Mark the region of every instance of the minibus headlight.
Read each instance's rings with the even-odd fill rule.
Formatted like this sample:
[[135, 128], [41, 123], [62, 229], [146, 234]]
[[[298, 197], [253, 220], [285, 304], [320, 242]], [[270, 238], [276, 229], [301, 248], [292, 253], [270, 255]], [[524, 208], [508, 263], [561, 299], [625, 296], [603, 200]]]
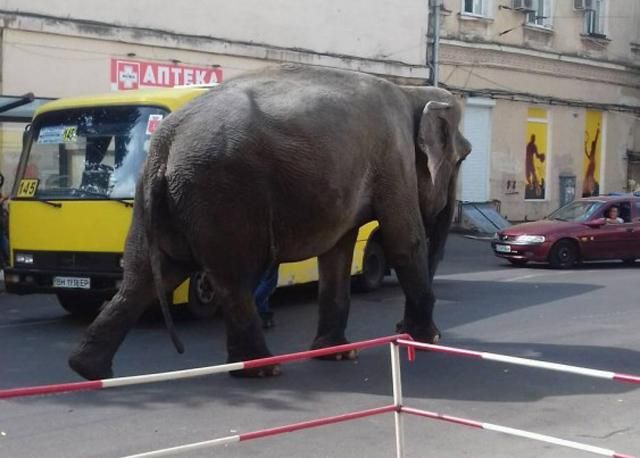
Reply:
[[27, 253], [17, 253], [15, 256], [15, 260], [16, 264], [33, 264], [34, 261], [33, 254]]

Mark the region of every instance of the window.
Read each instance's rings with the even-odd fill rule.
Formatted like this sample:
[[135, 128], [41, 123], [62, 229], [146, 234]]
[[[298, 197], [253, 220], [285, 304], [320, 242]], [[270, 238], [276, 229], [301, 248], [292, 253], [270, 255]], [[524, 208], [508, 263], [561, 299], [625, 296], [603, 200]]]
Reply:
[[585, 13], [585, 33], [589, 35], [605, 36], [605, 0], [593, 0], [594, 8], [593, 10], [587, 10]]
[[491, 0], [462, 0], [462, 14], [474, 15], [481, 16], [489, 16], [489, 8]]
[[627, 201], [617, 202], [610, 205], [606, 207], [602, 213], [601, 217], [605, 218], [609, 217], [609, 211], [614, 207], [618, 209], [618, 217], [622, 219], [623, 223], [629, 223], [632, 221], [631, 216], [631, 203]]
[[543, 27], [550, 28], [552, 24], [552, 6], [551, 4], [552, 0], [539, 0], [533, 7], [537, 9], [530, 13], [527, 17], [527, 25], [531, 25]]
[[22, 178], [38, 180], [38, 187], [34, 197], [42, 199], [82, 199], [133, 198], [136, 180], [146, 156], [153, 123], [159, 122], [167, 113], [161, 108], [138, 106], [114, 106], [112, 107], [82, 108], [43, 113], [33, 124], [33, 136]]
[[[565, 221], [573, 221], [577, 222], [586, 221], [591, 218], [591, 216], [603, 207], [603, 201], [587, 200], [583, 200], [581, 201], [574, 201], [555, 211], [548, 216], [547, 219]], [[605, 215], [603, 211], [601, 215]]]

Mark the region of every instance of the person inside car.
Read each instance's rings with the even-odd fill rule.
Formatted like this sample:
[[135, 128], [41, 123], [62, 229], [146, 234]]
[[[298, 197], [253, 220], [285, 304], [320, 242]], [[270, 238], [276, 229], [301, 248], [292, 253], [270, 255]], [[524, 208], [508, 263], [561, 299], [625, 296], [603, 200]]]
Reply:
[[613, 206], [608, 210], [606, 218], [606, 222], [609, 224], [618, 224], [625, 223], [623, 219], [619, 217], [619, 211], [618, 207]]

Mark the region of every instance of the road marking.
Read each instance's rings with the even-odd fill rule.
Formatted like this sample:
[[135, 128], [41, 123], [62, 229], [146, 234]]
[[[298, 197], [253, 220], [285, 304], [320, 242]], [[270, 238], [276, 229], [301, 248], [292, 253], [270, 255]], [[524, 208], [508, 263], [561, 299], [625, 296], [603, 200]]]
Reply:
[[542, 274], [538, 273], [539, 274], [534, 274], [524, 275], [508, 278], [499, 281], [506, 282], [511, 282], [523, 280], [538, 277], [543, 276], [546, 274]]
[[486, 276], [490, 277], [502, 274], [509, 273], [504, 269], [502, 270], [497, 270], [479, 271], [459, 273], [454, 274], [438, 275], [435, 276], [435, 280], [472, 280], [476, 279], [481, 280], [495, 280], [498, 278], [483, 278]]
[[566, 275], [572, 273], [571, 271], [557, 271], [553, 272], [547, 272], [531, 274], [518, 276], [505, 279], [497, 281], [510, 282], [524, 280], [539, 277], [551, 275], [556, 276], [562, 275]]
[[493, 270], [489, 271], [482, 271], [463, 273], [444, 275], [436, 275], [434, 280], [459, 280], [480, 281], [511, 282], [552, 275], [554, 276], [565, 275], [578, 272], [570, 270], [562, 271], [551, 270], [532, 273], [524, 275], [519, 275], [514, 277], [508, 275], [515, 273], [508, 270]]
[[50, 320], [38, 321], [18, 323], [14, 323], [0, 324], [0, 329], [15, 327], [21, 327], [34, 326], [50, 324], [55, 323], [62, 321], [62, 319], [52, 319]]

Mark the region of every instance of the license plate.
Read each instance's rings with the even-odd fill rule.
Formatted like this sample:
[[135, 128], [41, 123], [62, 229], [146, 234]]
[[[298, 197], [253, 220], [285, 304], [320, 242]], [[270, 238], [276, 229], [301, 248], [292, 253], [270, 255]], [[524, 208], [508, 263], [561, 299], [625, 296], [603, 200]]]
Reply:
[[495, 250], [500, 253], [510, 253], [511, 251], [511, 246], [507, 245], [496, 245]]
[[85, 289], [90, 289], [91, 285], [91, 279], [83, 277], [53, 277], [53, 287], [60, 288]]

